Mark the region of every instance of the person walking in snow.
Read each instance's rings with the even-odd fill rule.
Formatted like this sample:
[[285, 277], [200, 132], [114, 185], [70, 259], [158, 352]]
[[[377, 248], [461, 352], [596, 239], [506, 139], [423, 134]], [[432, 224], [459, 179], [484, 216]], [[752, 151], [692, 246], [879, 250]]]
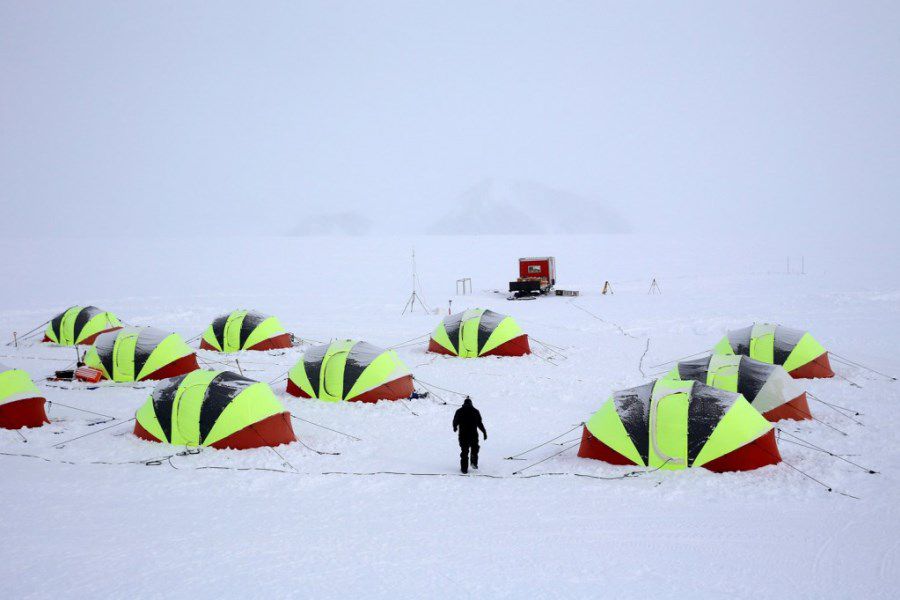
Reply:
[[470, 460], [473, 469], [478, 469], [478, 459], [479, 445], [478, 430], [480, 429], [486, 442], [488, 437], [480, 413], [473, 405], [471, 399], [467, 396], [464, 401], [462, 407], [456, 411], [453, 421], [453, 431], [458, 433], [458, 437], [460, 448], [460, 467], [463, 474], [467, 473]]

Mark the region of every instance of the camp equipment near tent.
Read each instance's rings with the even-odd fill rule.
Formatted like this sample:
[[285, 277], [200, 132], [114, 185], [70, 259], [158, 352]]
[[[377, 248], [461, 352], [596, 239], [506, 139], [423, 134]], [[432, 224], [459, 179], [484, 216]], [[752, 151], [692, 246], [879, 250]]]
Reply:
[[49, 342], [64, 346], [91, 345], [99, 334], [115, 330], [121, 328], [123, 324], [113, 313], [91, 306], [84, 307], [74, 306], [52, 318], [45, 331], [43, 342]]
[[385, 350], [363, 341], [343, 340], [317, 346], [308, 349], [289, 373], [286, 392], [295, 396], [330, 401], [376, 402], [380, 400], [396, 400], [409, 398], [414, 391], [412, 376], [409, 369], [393, 350]]
[[693, 380], [719, 389], [742, 394], [749, 403], [769, 421], [778, 421], [783, 419], [804, 420], [812, 418], [805, 391], [781, 366], [764, 363], [742, 355], [725, 355], [715, 354], [680, 362], [664, 377], [670, 379]]
[[100, 370], [105, 378], [117, 382], [125, 382], [163, 379], [180, 375], [199, 369], [195, 353], [177, 333], [168, 333], [152, 327], [128, 327], [100, 335], [85, 356], [84, 361], [87, 366]]
[[437, 327], [429, 342], [428, 351], [467, 358], [489, 356], [521, 356], [531, 353], [528, 338], [513, 318], [490, 310], [480, 309], [471, 309], [445, 317]]
[[781, 462], [772, 424], [750, 405], [742, 395], [718, 389], [693, 381], [661, 379], [645, 385], [617, 392], [585, 423], [578, 456], [602, 460], [617, 465], [633, 465], [666, 469], [701, 467], [716, 472], [749, 470]]
[[732, 354], [745, 355], [762, 362], [783, 366], [793, 378], [829, 378], [834, 376], [829, 360], [827, 351], [807, 332], [767, 323], [756, 323], [750, 327], [729, 331], [726, 335], [714, 348], [716, 354]]
[[228, 314], [217, 317], [203, 333], [200, 348], [228, 353], [244, 350], [258, 350], [260, 351], [287, 348], [292, 346], [291, 334], [286, 332], [277, 318], [250, 310], [236, 310]]
[[159, 383], [145, 403], [136, 413], [134, 435], [142, 439], [184, 446], [206, 446], [219, 449], [246, 449], [290, 443], [296, 440], [290, 421], [290, 413], [285, 410], [268, 385], [228, 371], [197, 370]]
[[50, 423], [45, 411], [45, 399], [35, 385], [27, 372], [0, 364], [0, 428], [9, 429], [17, 429], [25, 427], [39, 427], [46, 423]]

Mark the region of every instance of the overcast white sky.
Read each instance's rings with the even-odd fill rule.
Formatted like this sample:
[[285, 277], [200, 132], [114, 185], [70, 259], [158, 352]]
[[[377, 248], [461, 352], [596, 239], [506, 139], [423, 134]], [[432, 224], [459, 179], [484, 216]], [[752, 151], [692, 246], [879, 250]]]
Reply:
[[286, 230], [309, 214], [352, 210], [377, 217], [393, 214], [403, 223], [431, 223], [459, 193], [485, 177], [531, 180], [591, 197], [622, 210], [635, 230], [658, 231], [675, 224], [799, 228], [824, 234], [839, 229], [893, 236], [900, 213], [900, 3], [896, 2], [352, 2], [46, 2], [1, 0], [0, 5], [0, 188], [4, 231], [78, 234], [97, 220], [123, 223], [126, 231], [195, 232], [198, 227], [245, 231]]

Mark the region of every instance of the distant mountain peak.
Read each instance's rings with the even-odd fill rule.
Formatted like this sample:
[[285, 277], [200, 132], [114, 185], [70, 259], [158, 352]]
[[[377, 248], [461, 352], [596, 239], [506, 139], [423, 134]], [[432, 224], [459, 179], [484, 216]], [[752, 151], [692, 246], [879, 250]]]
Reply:
[[505, 181], [489, 178], [480, 181], [459, 195], [448, 213], [431, 225], [428, 230], [432, 234], [466, 235], [515, 234], [565, 234], [616, 233], [628, 231], [628, 225], [618, 213], [599, 201], [530, 181]]

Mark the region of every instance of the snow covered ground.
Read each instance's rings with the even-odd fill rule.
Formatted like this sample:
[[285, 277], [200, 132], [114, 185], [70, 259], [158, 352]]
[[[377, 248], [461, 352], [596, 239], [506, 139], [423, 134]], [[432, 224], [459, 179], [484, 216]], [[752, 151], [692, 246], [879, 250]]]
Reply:
[[[64, 389], [39, 382], [51, 402], [51, 425], [37, 430], [0, 431], [0, 571], [4, 597], [385, 597], [684, 597], [889, 598], [900, 584], [900, 480], [900, 384], [836, 362], [839, 379], [811, 381], [807, 387], [821, 398], [859, 410], [861, 426], [816, 402], [810, 406], [822, 423], [783, 423], [784, 429], [878, 472], [875, 476], [827, 455], [781, 443], [784, 460], [834, 489], [831, 493], [785, 464], [746, 473], [714, 474], [701, 469], [615, 479], [631, 470], [577, 458], [573, 448], [516, 476], [517, 470], [566, 448], [550, 444], [524, 456], [531, 461], [503, 460], [580, 424], [616, 389], [635, 385], [664, 370], [658, 363], [712, 347], [726, 330], [764, 319], [810, 330], [828, 349], [887, 373], [900, 374], [900, 273], [896, 242], [777, 241], [738, 231], [720, 239], [681, 234], [674, 224], [672, 236], [482, 237], [237, 239], [202, 230], [195, 239], [111, 238], [1, 241], [0, 336], [26, 331], [72, 304], [93, 304], [115, 312], [129, 324], [158, 326], [194, 338], [218, 314], [243, 306], [278, 315], [288, 330], [309, 341], [352, 337], [391, 347], [430, 332], [441, 316], [400, 313], [410, 291], [410, 249], [415, 246], [425, 301], [443, 313], [479, 306], [511, 314], [535, 340], [563, 348], [560, 352], [536, 343], [533, 357], [463, 360], [425, 354], [426, 338], [397, 350], [422, 381], [473, 396], [489, 431], [478, 476], [458, 476], [458, 449], [449, 425], [458, 395], [438, 390], [439, 396], [404, 403], [334, 404], [283, 398], [293, 414], [360, 438], [356, 440], [294, 420], [302, 444], [240, 452], [207, 450], [146, 465], [146, 461], [182, 450], [136, 439], [127, 423], [55, 448], [55, 444], [108, 427], [67, 405], [130, 420], [153, 386]], [[510, 303], [500, 291], [515, 273], [517, 256], [555, 254], [561, 288], [580, 289], [583, 296]], [[0, 362], [29, 370], [37, 381], [73, 361], [73, 350], [36, 345], [0, 349]], [[279, 353], [244, 353], [239, 358], [247, 376], [275, 381], [296, 362], [303, 349]], [[471, 276], [475, 294], [455, 296], [454, 280]], [[795, 271], [803, 254], [806, 275], [785, 273], [789, 254]], [[652, 277], [657, 277], [662, 295], [646, 294]], [[600, 296], [603, 280], [611, 281], [616, 295]], [[578, 429], [559, 441], [577, 440]]]

